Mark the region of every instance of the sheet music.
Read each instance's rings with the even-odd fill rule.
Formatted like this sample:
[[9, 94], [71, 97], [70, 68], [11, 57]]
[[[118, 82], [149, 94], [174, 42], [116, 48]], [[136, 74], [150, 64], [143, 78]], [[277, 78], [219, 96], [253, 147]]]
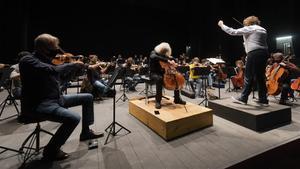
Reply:
[[225, 62], [223, 59], [213, 58], [207, 58], [207, 60], [214, 64], [222, 63], [226, 63]]

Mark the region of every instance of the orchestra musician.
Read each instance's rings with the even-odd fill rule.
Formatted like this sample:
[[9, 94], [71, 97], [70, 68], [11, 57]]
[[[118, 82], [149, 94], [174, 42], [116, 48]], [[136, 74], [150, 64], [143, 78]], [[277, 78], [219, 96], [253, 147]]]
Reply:
[[16, 98], [20, 98], [21, 96], [21, 83], [19, 67], [19, 62], [21, 58], [32, 53], [28, 52], [29, 51], [22, 51], [20, 52], [19, 52], [17, 57], [16, 60], [18, 62], [10, 67], [14, 69], [13, 70], [10, 75], [10, 79], [12, 80], [12, 86], [11, 84], [13, 96]]
[[123, 67], [125, 70], [125, 79], [124, 79], [129, 91], [136, 91], [135, 87], [136, 87], [140, 78], [138, 74], [138, 73], [140, 66], [136, 64], [135, 63], [132, 57], [130, 57], [126, 59], [124, 65], [123, 63]]
[[237, 60], [235, 64], [236, 64], [236, 69], [235, 67], [236, 75], [231, 77], [231, 81], [233, 85], [233, 87], [235, 90], [238, 89], [242, 88], [244, 83], [244, 64], [242, 60]]
[[291, 89], [291, 80], [294, 74], [295, 75], [298, 77], [300, 72], [298, 67], [294, 64], [288, 61], [286, 61], [285, 62], [283, 53], [279, 52], [273, 54], [273, 58], [274, 62], [272, 66], [272, 67], [269, 68], [269, 76], [275, 76], [277, 75], [272, 75], [271, 71], [275, 69], [279, 66], [283, 68], [284, 68], [285, 74], [281, 76], [278, 80], [279, 87], [280, 90], [281, 88], [280, 94], [281, 92], [280, 97], [279, 104], [291, 106], [291, 104], [287, 102], [288, 100], [288, 96], [294, 97], [293, 93], [295, 92]]
[[[156, 95], [155, 99], [156, 103], [155, 104], [155, 108], [160, 109], [161, 107], [162, 92], [162, 88], [164, 84], [163, 75], [164, 77], [164, 71], [161, 65], [160, 66], [160, 61], [166, 63], [170, 64], [172, 66], [176, 66], [176, 64], [171, 56], [171, 48], [169, 44], [165, 42], [162, 42], [154, 48], [150, 55], [150, 76], [151, 80], [154, 80], [156, 84]], [[174, 91], [174, 103], [177, 104], [181, 104], [185, 105], [187, 103], [181, 99], [179, 90], [177, 89], [175, 90]]]
[[250, 16], [245, 18], [243, 22], [244, 27], [238, 29], [234, 29], [229, 27], [224, 24], [222, 20], [219, 21], [218, 24], [221, 28], [224, 31], [230, 35], [235, 36], [243, 36], [244, 42], [244, 47], [247, 54], [244, 82], [244, 87], [241, 96], [237, 98], [233, 98], [235, 103], [247, 104], [248, 98], [251, 92], [254, 81], [255, 78], [258, 86], [258, 91], [259, 99], [257, 103], [262, 104], [268, 104], [267, 95], [267, 90], [265, 80], [265, 68], [267, 60], [268, 52], [268, 48], [266, 38], [267, 40], [267, 30], [260, 26], [260, 20], [255, 16]]
[[103, 63], [101, 62], [99, 62], [98, 57], [97, 55], [90, 55], [90, 63], [88, 64], [92, 65], [87, 71], [87, 79], [88, 79], [90, 83], [100, 96], [101, 97], [111, 97], [115, 96], [116, 93], [114, 89], [110, 88], [105, 81], [101, 79], [101, 74], [104, 74], [108, 68], [109, 66], [110, 65], [105, 65], [105, 67], [102, 67]]
[[[195, 75], [194, 71], [195, 67], [199, 67], [201, 66], [199, 62], [200, 61], [198, 57], [194, 57], [191, 64], [189, 66], [190, 69], [189, 74], [189, 81], [192, 89], [194, 93], [196, 93], [198, 97], [199, 96], [201, 95], [202, 81], [203, 80], [201, 80], [199, 75]], [[196, 84], [197, 94], [196, 92], [196, 91], [194, 87], [194, 82], [196, 82]]]
[[82, 127], [80, 137], [80, 141], [98, 138], [103, 136], [103, 133], [93, 131], [89, 126], [94, 123], [94, 115], [93, 96], [88, 93], [62, 95], [60, 91], [60, 75], [69, 72], [74, 72], [91, 67], [83, 64], [80, 60], [73, 63], [69, 63], [58, 65], [54, 65], [51, 60], [59, 53], [64, 53], [59, 46], [59, 39], [56, 37], [49, 34], [41, 34], [35, 38], [34, 43], [35, 52], [22, 58], [19, 64], [22, 87], [21, 106], [21, 112], [20, 119], [32, 118], [33, 119], [43, 119], [60, 123], [63, 123], [61, 125], [45, 147], [43, 153], [43, 159], [49, 161], [63, 160], [69, 157], [69, 155], [61, 150], [61, 147], [72, 133], [80, 121], [81, 117], [71, 110], [66, 108], [81, 105], [82, 105]]

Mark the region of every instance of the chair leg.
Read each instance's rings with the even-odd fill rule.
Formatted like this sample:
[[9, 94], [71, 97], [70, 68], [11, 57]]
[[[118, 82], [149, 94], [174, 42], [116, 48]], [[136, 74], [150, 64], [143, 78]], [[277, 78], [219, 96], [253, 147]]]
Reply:
[[24, 154], [23, 159], [23, 164], [25, 164], [31, 157], [40, 153], [40, 151], [45, 147], [41, 147], [40, 144], [40, 133], [42, 132], [50, 135], [53, 136], [53, 134], [52, 133], [47, 131], [43, 129], [42, 130], [39, 123], [38, 123], [35, 129], [24, 141], [20, 149], [18, 150]]

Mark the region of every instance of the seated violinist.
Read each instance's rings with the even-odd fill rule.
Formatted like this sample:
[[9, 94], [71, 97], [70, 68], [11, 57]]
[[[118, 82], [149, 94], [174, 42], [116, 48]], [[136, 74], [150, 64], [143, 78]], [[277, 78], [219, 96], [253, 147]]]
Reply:
[[115, 96], [116, 93], [114, 89], [110, 88], [104, 80], [102, 80], [100, 75], [104, 73], [105, 73], [109, 66], [107, 64], [105, 68], [102, 68], [101, 65], [102, 63], [98, 61], [98, 56], [96, 55], [90, 55], [90, 63], [88, 63], [92, 66], [87, 70], [87, 78], [92, 86], [98, 93], [100, 97], [111, 97]]
[[136, 91], [135, 87], [137, 86], [138, 82], [140, 79], [139, 75], [137, 74], [139, 67], [139, 66], [135, 64], [133, 59], [134, 58], [130, 57], [126, 59], [124, 65], [123, 63], [123, 67], [125, 70], [125, 81], [126, 87], [127, 87], [129, 91]]
[[[155, 102], [156, 100], [155, 108], [159, 109], [161, 108], [162, 90], [163, 85], [165, 85], [164, 82], [163, 78], [164, 74], [164, 70], [161, 65], [160, 62], [162, 62], [170, 64], [170, 65], [175, 67], [178, 64], [176, 64], [171, 56], [171, 48], [169, 44], [165, 42], [162, 42], [154, 48], [150, 55], [150, 76], [151, 80], [155, 81], [156, 85], [156, 93]], [[179, 89], [175, 89], [177, 90], [174, 90], [174, 103], [177, 104], [181, 104], [185, 105], [187, 103], [181, 99]]]
[[242, 60], [238, 60], [236, 61], [236, 65], [235, 72], [236, 70], [236, 75], [231, 77], [231, 81], [233, 85], [234, 90], [235, 89], [239, 89], [243, 88], [244, 80], [244, 62], [243, 64]]
[[284, 61], [284, 58], [283, 53], [279, 52], [275, 53], [273, 55], [274, 62], [273, 65], [270, 69], [269, 71], [272, 72], [272, 70], [273, 70], [279, 66], [281, 66], [285, 68], [285, 72], [284, 75], [281, 76], [279, 80], [279, 84], [281, 84], [281, 94], [279, 104], [286, 105], [290, 105], [288, 106], [292, 105], [286, 101], [288, 101], [288, 97], [294, 97], [293, 92], [293, 91], [290, 86], [291, 84], [292, 75], [295, 74], [299, 74], [299, 68], [294, 64], [290, 62], [286, 61]]
[[60, 65], [55, 65], [50, 61], [59, 53], [63, 53], [59, 46], [59, 39], [56, 37], [49, 34], [40, 34], [34, 41], [35, 52], [29, 55], [22, 57], [19, 64], [20, 74], [22, 86], [21, 101], [21, 112], [20, 119], [41, 119], [61, 123], [61, 125], [45, 147], [43, 153], [44, 160], [56, 161], [57, 160], [63, 160], [69, 157], [69, 155], [61, 150], [61, 147], [66, 141], [72, 133], [80, 121], [81, 117], [70, 109], [66, 108], [81, 105], [82, 107], [82, 125], [80, 137], [80, 141], [98, 138], [104, 136], [103, 133], [95, 132], [89, 128], [94, 122], [94, 117], [93, 96], [88, 93], [61, 95], [59, 84], [61, 80], [61, 75], [67, 72], [78, 72], [79, 70], [86, 69], [88, 66], [79, 61], [72, 63], [68, 63]]

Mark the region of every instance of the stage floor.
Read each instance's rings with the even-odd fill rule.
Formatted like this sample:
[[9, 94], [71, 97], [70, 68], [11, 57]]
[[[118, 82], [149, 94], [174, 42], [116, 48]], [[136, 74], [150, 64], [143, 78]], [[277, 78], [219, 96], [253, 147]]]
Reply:
[[[71, 154], [71, 158], [67, 160], [50, 164], [39, 160], [41, 156], [38, 156], [36, 160], [30, 163], [30, 169], [40, 168], [53, 169], [69, 168], [84, 169], [144, 169], [148, 168], [163, 169], [167, 168], [172, 169], [186, 169], [190, 168], [197, 169], [207, 168], [214, 169], [225, 168], [251, 157], [296, 139], [300, 137], [300, 99], [292, 108], [292, 123], [275, 129], [264, 132], [257, 132], [246, 128], [214, 115], [213, 118], [213, 126], [197, 131], [176, 139], [167, 142], [138, 120], [128, 113], [128, 101], [124, 102], [120, 101], [116, 104], [116, 120], [133, 132], [127, 135], [125, 131], [121, 130], [118, 136], [113, 137], [108, 144], [104, 145], [105, 137], [99, 139], [99, 145], [98, 149], [88, 150], [87, 143], [78, 141], [81, 129], [81, 124], [79, 124], [66, 143], [63, 147], [63, 150]], [[24, 139], [33, 129], [35, 125], [24, 125], [18, 124], [14, 118], [0, 122], [0, 145], [18, 149]], [[95, 123], [92, 128], [99, 131], [103, 131], [112, 122], [112, 99], [108, 99], [100, 102], [95, 102]], [[21, 163], [18, 156], [11, 152], [0, 154], [0, 163], [1, 169], [17, 169]], [[40, 125], [45, 129], [54, 132], [60, 125], [52, 122], [44, 122]], [[239, 95], [239, 93], [233, 92], [226, 92], [223, 88], [221, 91], [221, 98], [226, 98]], [[196, 104], [200, 103], [203, 98], [190, 99], [183, 96], [183, 99]], [[14, 107], [10, 106], [5, 109], [3, 116], [14, 113]], [[140, 94], [139, 92], [131, 92], [126, 95], [132, 99]], [[42, 144], [48, 142], [49, 137], [42, 134]], [[0, 92], [0, 101], [2, 101], [6, 95], [5, 91]], [[73, 107], [74, 112], [81, 112], [81, 107]], [[138, 91], [142, 91], [145, 85], [141, 84], [137, 88]], [[173, 91], [166, 91], [166, 94], [172, 96]], [[76, 92], [76, 89], [69, 89], [69, 93]], [[117, 91], [117, 99], [123, 92]], [[276, 102], [272, 96], [269, 101]], [[215, 94], [217, 95], [218, 90], [214, 90]], [[119, 86], [115, 88], [119, 90]]]

